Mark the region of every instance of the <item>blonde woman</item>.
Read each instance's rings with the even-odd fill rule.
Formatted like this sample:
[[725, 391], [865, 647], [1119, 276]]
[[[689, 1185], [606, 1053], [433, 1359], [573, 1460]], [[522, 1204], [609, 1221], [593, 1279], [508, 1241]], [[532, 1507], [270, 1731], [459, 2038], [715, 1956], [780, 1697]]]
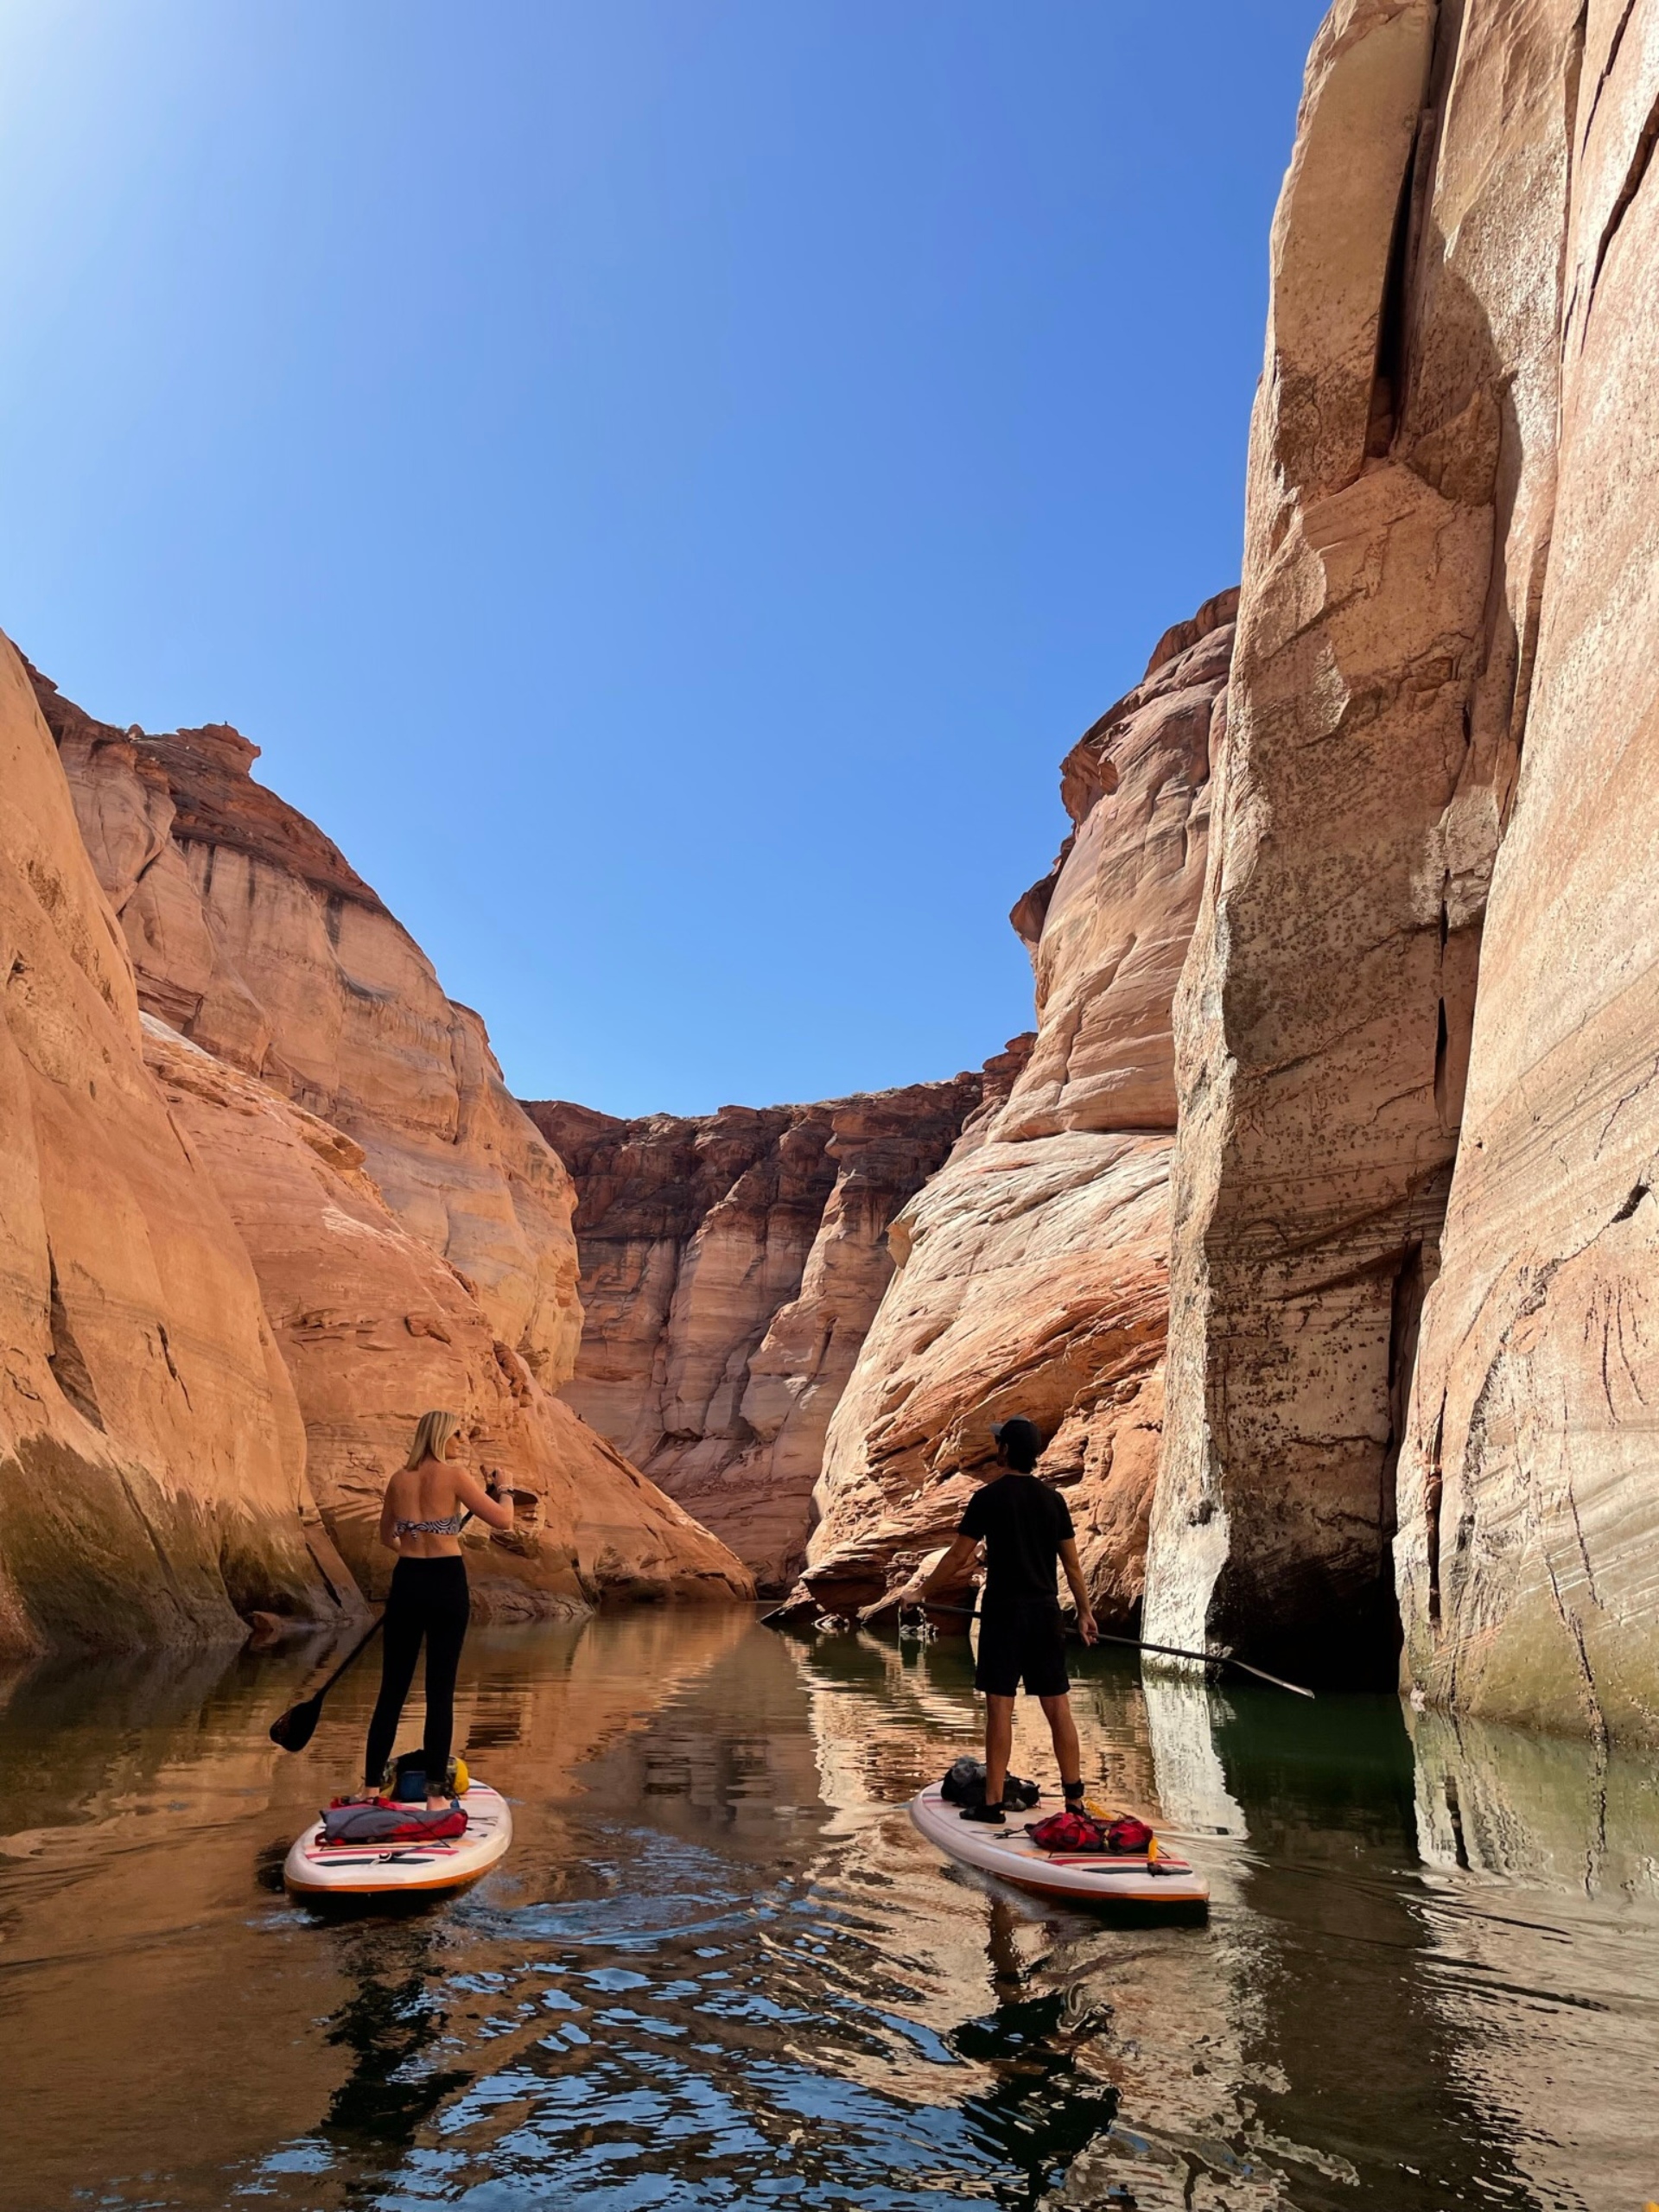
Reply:
[[379, 1541], [398, 1554], [384, 1616], [382, 1681], [368, 1733], [365, 1765], [365, 1789], [372, 1793], [384, 1786], [400, 1718], [423, 1639], [426, 1648], [423, 1760], [429, 1809], [441, 1809], [449, 1802], [443, 1792], [452, 1746], [454, 1691], [469, 1616], [467, 1577], [459, 1543], [463, 1513], [469, 1510], [493, 1529], [513, 1526], [513, 1504], [493, 1474], [486, 1488], [459, 1464], [462, 1448], [458, 1416], [444, 1410], [422, 1415], [405, 1465], [388, 1481], [380, 1518]]

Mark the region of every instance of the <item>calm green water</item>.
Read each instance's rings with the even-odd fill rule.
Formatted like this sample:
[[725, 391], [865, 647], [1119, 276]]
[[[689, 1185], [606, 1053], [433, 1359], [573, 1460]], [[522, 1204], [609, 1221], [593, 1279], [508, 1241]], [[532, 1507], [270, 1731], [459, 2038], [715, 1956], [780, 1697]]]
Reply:
[[[310, 1751], [288, 1759], [264, 1735], [305, 1675], [304, 1656], [48, 1668], [1, 1684], [0, 1963], [8, 2114], [0, 2201], [23, 2212], [74, 2206], [334, 2208], [937, 2207], [1341, 2208], [1558, 2207], [1636, 2212], [1659, 2195], [1659, 1791], [1651, 1767], [1500, 1732], [1404, 1717], [1392, 1700], [1205, 1691], [1092, 1654], [1077, 1696], [1089, 1769], [1112, 1797], [1182, 1828], [1214, 1883], [1209, 1928], [1119, 1928], [988, 1892], [921, 1843], [901, 1806], [976, 1733], [966, 1646], [783, 1640], [741, 1614], [685, 1611], [474, 1635], [462, 1674], [466, 1734], [480, 1770], [515, 1798], [518, 1840], [505, 1866], [464, 1901], [401, 1919], [320, 1922], [285, 1902], [275, 1878], [285, 1843], [354, 1765], [372, 1678], [343, 1685]], [[1027, 1733], [1015, 1764], [1047, 1777], [1047, 1759]]]

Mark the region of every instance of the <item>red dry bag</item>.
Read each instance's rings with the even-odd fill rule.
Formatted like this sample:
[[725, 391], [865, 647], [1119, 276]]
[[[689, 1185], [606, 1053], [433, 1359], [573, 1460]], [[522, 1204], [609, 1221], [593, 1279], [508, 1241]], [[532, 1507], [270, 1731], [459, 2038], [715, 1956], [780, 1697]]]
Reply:
[[1112, 1853], [1140, 1856], [1145, 1853], [1153, 1840], [1153, 1832], [1148, 1826], [1134, 1816], [1125, 1815], [1114, 1820], [1106, 1832], [1107, 1847]]
[[1131, 1815], [1120, 1815], [1107, 1825], [1084, 1811], [1068, 1808], [1033, 1825], [1027, 1832], [1039, 1848], [1052, 1853], [1098, 1853], [1134, 1856], [1144, 1856], [1153, 1840], [1153, 1832], [1147, 1825]]
[[1102, 1823], [1084, 1811], [1068, 1809], [1054, 1814], [1031, 1826], [1027, 1831], [1037, 1847], [1051, 1853], [1086, 1853], [1104, 1852], [1108, 1847], [1108, 1832]]

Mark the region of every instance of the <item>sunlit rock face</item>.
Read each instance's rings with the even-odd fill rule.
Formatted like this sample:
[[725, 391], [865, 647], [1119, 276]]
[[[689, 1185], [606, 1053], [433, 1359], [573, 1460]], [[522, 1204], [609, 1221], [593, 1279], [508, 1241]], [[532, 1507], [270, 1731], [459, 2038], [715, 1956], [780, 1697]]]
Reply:
[[223, 1196], [255, 1266], [273, 1337], [295, 1385], [309, 1443], [308, 1478], [331, 1531], [363, 1588], [383, 1598], [393, 1560], [377, 1535], [386, 1474], [402, 1463], [418, 1410], [441, 1405], [461, 1415], [468, 1461], [502, 1474], [515, 1493], [516, 1528], [493, 1536], [480, 1528], [463, 1535], [475, 1605], [497, 1618], [580, 1612], [602, 1596], [746, 1596], [748, 1581], [727, 1552], [534, 1380], [524, 1361], [493, 1333], [482, 1308], [454, 1270], [400, 1224], [365, 1170], [363, 1149], [334, 1128], [145, 1016], [145, 1053], [181, 1130]]
[[897, 1269], [830, 1428], [802, 1596], [837, 1610], [872, 1600], [950, 1536], [993, 1449], [990, 1424], [1014, 1413], [1034, 1420], [1048, 1441], [1038, 1471], [1066, 1489], [1096, 1607], [1109, 1625], [1133, 1623], [1141, 1596], [1147, 1522], [1161, 1441], [1167, 1299], [1168, 1174], [1176, 1112], [1171, 1005], [1204, 883], [1211, 746], [1219, 739], [1236, 594], [1225, 594], [1164, 637], [1141, 684], [1096, 722], [1065, 760], [1061, 792], [1074, 826], [1053, 871], [1014, 907], [1014, 923], [1033, 952], [1039, 1027], [1028, 1057], [968, 1125], [947, 1163], [898, 1217], [888, 1236]]
[[[1410, 1671], [1433, 1694], [1469, 1710], [1659, 1742], [1659, 1204], [1652, 1197], [1659, 1148], [1659, 909], [1653, 860], [1659, 849], [1659, 379], [1652, 338], [1659, 321], [1659, 7], [1590, 8], [1577, 54], [1571, 9], [1547, 11], [1555, 41], [1522, 55], [1535, 73], [1562, 53], [1577, 98], [1538, 96], [1549, 125], [1545, 175], [1560, 229], [1510, 281], [1512, 315], [1529, 283], [1548, 301], [1558, 378], [1541, 391], [1536, 536], [1548, 530], [1547, 564], [1536, 555], [1522, 652], [1531, 653], [1519, 778], [1493, 876], [1462, 1136], [1445, 1236], [1442, 1274], [1427, 1303], [1401, 1472], [1398, 1555]], [[1482, 57], [1484, 106], [1499, 114], [1499, 52]], [[1480, 149], [1463, 142], [1456, 176], [1466, 197]], [[1558, 408], [1560, 451], [1547, 449]]]
[[620, 1120], [561, 1102], [531, 1103], [525, 1109], [569, 1167], [578, 1188], [585, 1334], [566, 1402], [744, 1559], [764, 1590], [785, 1588], [802, 1561], [827, 1427], [893, 1270], [885, 1236], [892, 1218], [940, 1163], [985, 1091], [982, 1076], [803, 1106], [725, 1108], [709, 1116]]
[[1655, 7], [1435, 8], [1426, 0], [1340, 0], [1316, 41], [1273, 241], [1271, 327], [1251, 440], [1245, 575], [1205, 898], [1177, 1007], [1179, 1091], [1168, 1420], [1148, 1573], [1148, 1632], [1181, 1644], [1213, 1637], [1332, 1673], [1391, 1679], [1396, 1663], [1395, 1564], [1412, 1678], [1470, 1709], [1641, 1733], [1659, 1726], [1659, 1495], [1649, 1441], [1659, 1385], [1649, 1304], [1659, 1043], [1654, 884], [1659, 396], [1652, 365], [1659, 182], [1649, 165], [1659, 43]]
[[429, 959], [317, 827], [251, 776], [259, 749], [226, 725], [156, 735], [95, 722], [36, 675], [35, 683], [70, 780], [88, 851], [127, 937], [142, 1007], [232, 1066], [251, 1073], [360, 1144], [376, 1186], [403, 1224], [467, 1278], [495, 1333], [552, 1389], [570, 1373], [582, 1327], [569, 1176], [505, 1090], [479, 1016], [445, 996]]
[[125, 944], [82, 844], [61, 765], [17, 655], [0, 639], [0, 1651], [73, 1640], [114, 1645], [242, 1635], [238, 1610], [330, 1617], [359, 1605], [350, 1577], [322, 1528], [305, 1478], [305, 1437], [292, 1387], [267, 1325], [255, 1274], [214, 1183], [182, 1141], [141, 1055], [138, 1002]]
[[379, 1495], [423, 1409], [443, 1405], [463, 1415], [468, 1454], [510, 1478], [520, 1497], [522, 1526], [511, 1536], [474, 1544], [480, 1607], [502, 1614], [560, 1612], [600, 1596], [749, 1595], [753, 1583], [737, 1561], [552, 1395], [572, 1363], [580, 1323], [570, 1181], [562, 1164], [505, 1090], [479, 1018], [446, 998], [426, 957], [316, 827], [251, 779], [256, 748], [223, 726], [154, 738], [92, 721], [37, 676], [35, 684], [59, 746], [87, 849], [126, 936], [153, 1068], [251, 1255], [276, 1349], [299, 1396], [318, 1504], [357, 1573], [378, 1592], [391, 1560], [375, 1540]]

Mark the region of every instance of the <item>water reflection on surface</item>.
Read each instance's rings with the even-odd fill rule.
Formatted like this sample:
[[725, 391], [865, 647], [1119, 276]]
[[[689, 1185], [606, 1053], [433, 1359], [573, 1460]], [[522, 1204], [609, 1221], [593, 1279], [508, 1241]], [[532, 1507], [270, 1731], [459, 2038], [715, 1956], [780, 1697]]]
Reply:
[[[0, 1688], [9, 1834], [0, 1840], [0, 1947], [12, 2130], [0, 2196], [17, 2207], [374, 2207], [935, 2206], [967, 2198], [1013, 2207], [1262, 2208], [1529, 2206], [1636, 2211], [1659, 2190], [1659, 1880], [1655, 1776], [1645, 1764], [1422, 1715], [1408, 1728], [1394, 1700], [1212, 1690], [1092, 1654], [1077, 1698], [1090, 1771], [1116, 1802], [1177, 1824], [1212, 1878], [1209, 1928], [1121, 1928], [1018, 1899], [940, 1862], [899, 1808], [975, 1732], [967, 1647], [778, 1638], [741, 1613], [682, 1611], [475, 1636], [463, 1673], [465, 1734], [480, 1769], [517, 1801], [511, 1858], [466, 1901], [404, 1918], [318, 1922], [279, 1893], [280, 1849], [356, 1756], [373, 1680], [347, 1678], [308, 1755], [285, 1758], [263, 1732], [303, 1679], [307, 1656], [41, 1669]], [[1014, 1765], [1047, 1778], [1047, 1751], [1022, 1711]]]

